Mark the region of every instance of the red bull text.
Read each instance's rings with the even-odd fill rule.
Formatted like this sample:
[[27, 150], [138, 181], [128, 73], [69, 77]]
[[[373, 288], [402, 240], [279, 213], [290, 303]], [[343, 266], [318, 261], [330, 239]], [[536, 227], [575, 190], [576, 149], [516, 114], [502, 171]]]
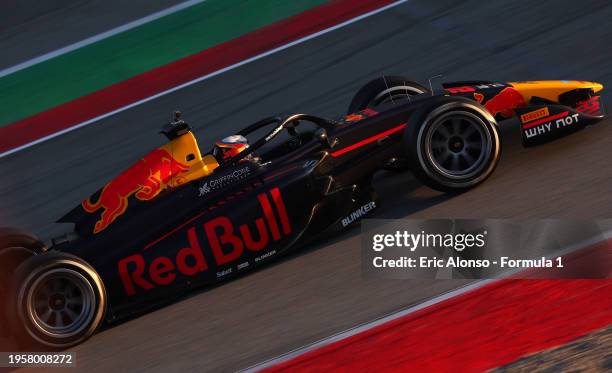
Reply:
[[[240, 260], [246, 250], [253, 252], [259, 252], [267, 248], [271, 242], [276, 242], [291, 234], [292, 229], [285, 205], [279, 189], [275, 188], [269, 191], [270, 199], [267, 193], [260, 193], [257, 198], [263, 215], [255, 219], [254, 224], [256, 233], [254, 235], [249, 224], [242, 224], [237, 226], [228, 216], [219, 216], [205, 222], [201, 226], [188, 228], [186, 232], [188, 245], [178, 250], [173, 257], [159, 256], [147, 262], [142, 254], [133, 254], [123, 259], [118, 262], [118, 269], [126, 294], [131, 297], [136, 294], [138, 290], [150, 290], [160, 286], [166, 286], [171, 284], [176, 280], [178, 273], [187, 276], [195, 276], [210, 269], [205, 256], [197, 231], [205, 233], [210, 251], [217, 267], [226, 266]], [[230, 273], [232, 269], [225, 269]]]

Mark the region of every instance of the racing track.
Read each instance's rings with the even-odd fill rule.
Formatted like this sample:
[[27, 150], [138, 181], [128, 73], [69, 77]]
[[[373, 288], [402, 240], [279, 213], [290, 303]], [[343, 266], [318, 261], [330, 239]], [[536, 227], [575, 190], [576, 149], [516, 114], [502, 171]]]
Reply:
[[[122, 6], [126, 3], [119, 0], [98, 1], [94, 0], [61, 0], [49, 1], [27, 0], [4, 0], [1, 5], [0, 20], [0, 48], [3, 52], [0, 61], [0, 70], [7, 68], [74, 43], [174, 5], [182, 0], [160, 0], [153, 2], [145, 0], [132, 0], [129, 7]], [[106, 9], [118, 9], [121, 6], [121, 11], [107, 12]]]
[[[483, 79], [504, 80], [550, 79], [581, 79], [598, 81], [612, 89], [612, 73], [607, 66], [612, 57], [608, 44], [612, 31], [606, 24], [612, 16], [612, 5], [597, 1], [527, 4], [505, 1], [483, 6], [481, 1], [439, 1], [435, 6], [423, 0], [409, 2], [399, 7], [110, 118], [1, 160], [0, 223], [25, 226], [46, 237], [59, 230], [49, 223], [144, 152], [164, 141], [156, 132], [176, 107], [182, 110], [186, 119], [196, 128], [203, 149], [227, 132], [272, 113], [301, 111], [333, 116], [344, 111], [354, 90], [378, 74], [404, 73], [424, 82], [428, 76], [445, 72], [445, 80]], [[464, 282], [435, 281], [362, 281], [357, 227], [325, 244], [316, 245], [268, 267], [103, 332], [77, 348], [79, 369], [103, 372], [111, 367], [132, 370], [225, 370], [240, 369], [427, 298]], [[384, 204], [376, 217], [570, 218], [610, 218], [612, 121], [608, 120], [575, 135], [537, 148], [521, 149], [515, 122], [503, 130], [504, 150], [499, 168], [491, 179], [473, 191], [451, 198], [420, 186], [410, 175], [382, 174], [375, 180]]]

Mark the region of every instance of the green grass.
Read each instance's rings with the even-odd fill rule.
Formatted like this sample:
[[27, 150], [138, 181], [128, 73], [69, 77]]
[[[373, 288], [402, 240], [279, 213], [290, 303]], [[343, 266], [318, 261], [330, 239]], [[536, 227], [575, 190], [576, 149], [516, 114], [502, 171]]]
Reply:
[[152, 69], [169, 63], [253, 31], [264, 26], [324, 3], [324, 0], [285, 1], [281, 0], [208, 0], [202, 3], [152, 22], [15, 73], [0, 79], [0, 127], [83, 96]]

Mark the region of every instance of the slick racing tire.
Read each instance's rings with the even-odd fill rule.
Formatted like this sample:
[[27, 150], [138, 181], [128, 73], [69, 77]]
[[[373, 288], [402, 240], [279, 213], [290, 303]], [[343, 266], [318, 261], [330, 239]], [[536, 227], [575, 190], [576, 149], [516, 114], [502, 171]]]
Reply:
[[[0, 300], [5, 300], [7, 283], [14, 269], [23, 261], [29, 257], [41, 252], [45, 249], [45, 245], [35, 236], [19, 229], [6, 227], [0, 227]], [[0, 337], [8, 335], [8, 327], [3, 307], [0, 307]]]
[[413, 96], [425, 93], [430, 93], [429, 89], [407, 78], [400, 76], [384, 76], [373, 80], [364, 85], [354, 96], [348, 108], [348, 114], [354, 113], [363, 110], [368, 107], [375, 107], [383, 103], [399, 101], [404, 102], [408, 96]]
[[[3, 310], [0, 310], [0, 338], [9, 336], [8, 324], [8, 321], [5, 315]], [[4, 287], [0, 286], [0, 299], [4, 301], [6, 298]]]
[[[408, 96], [413, 96], [425, 93], [430, 93], [429, 89], [405, 77], [399, 76], [385, 76], [372, 80], [365, 85], [356, 93], [351, 102], [348, 109], [349, 114], [363, 110], [369, 107], [375, 107], [384, 103], [395, 102], [405, 102]], [[399, 157], [388, 159], [383, 168], [389, 171], [403, 171], [409, 168], [406, 159]]]
[[94, 334], [103, 322], [107, 303], [105, 290], [102, 280], [92, 267], [79, 258], [63, 253], [48, 253], [29, 258], [20, 265], [11, 279], [7, 292], [7, 307], [6, 314], [14, 336], [22, 347], [32, 348], [38, 346], [49, 349], [62, 349], [81, 343]]
[[10, 273], [13, 269], [17, 267], [20, 262], [33, 255], [43, 252], [46, 246], [36, 236], [16, 228], [0, 227], [0, 284], [4, 283], [5, 276]]
[[498, 163], [501, 150], [497, 123], [484, 107], [476, 102], [460, 97], [443, 96], [412, 115], [404, 133], [404, 143], [406, 147], [408, 161], [415, 176], [423, 183], [437, 190], [445, 192], [463, 192], [481, 183], [491, 175]]

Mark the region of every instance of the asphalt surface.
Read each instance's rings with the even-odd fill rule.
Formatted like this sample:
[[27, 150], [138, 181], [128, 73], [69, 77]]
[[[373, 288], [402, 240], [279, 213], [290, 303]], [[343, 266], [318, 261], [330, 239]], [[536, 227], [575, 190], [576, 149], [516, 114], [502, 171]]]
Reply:
[[6, 68], [114, 28], [182, 2], [185, 0], [130, 0], [128, 7], [125, 0], [3, 0], [0, 4], [0, 69]]
[[[413, 1], [308, 42], [114, 116], [83, 129], [0, 160], [0, 225], [19, 225], [46, 237], [66, 229], [51, 223], [149, 149], [164, 142], [156, 132], [177, 108], [195, 128], [203, 149], [208, 148], [213, 141], [260, 118], [275, 113], [308, 112], [335, 117], [344, 112], [357, 87], [380, 74], [403, 74], [424, 82], [429, 77], [443, 72], [445, 81], [477, 79], [506, 80], [573, 79], [598, 81], [612, 88], [611, 48], [612, 31], [607, 22], [612, 18], [612, 4], [603, 1], [493, 2]], [[102, 372], [112, 368], [132, 371], [237, 370], [386, 314], [465, 283], [460, 281], [367, 281], [361, 278], [358, 229], [353, 229], [324, 244], [316, 245], [259, 271], [105, 331], [77, 348], [79, 369]], [[521, 149], [517, 122], [504, 123], [502, 160], [494, 175], [482, 187], [452, 198], [419, 185], [409, 174], [380, 174], [374, 182], [382, 197], [382, 207], [376, 218], [428, 218], [439, 217], [474, 218], [610, 218], [612, 121], [607, 120], [572, 136], [537, 148]]]

